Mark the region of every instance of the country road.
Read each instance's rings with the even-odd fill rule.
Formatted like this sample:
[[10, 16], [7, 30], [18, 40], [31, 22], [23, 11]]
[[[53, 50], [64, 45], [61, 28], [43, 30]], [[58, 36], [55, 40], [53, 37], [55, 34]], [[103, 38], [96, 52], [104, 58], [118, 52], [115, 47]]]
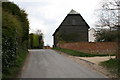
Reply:
[[71, 60], [59, 54], [55, 51], [50, 49], [42, 49], [40, 50], [29, 50], [30, 54], [28, 58], [25, 63], [21, 72], [20, 78], [105, 78], [105, 76], [101, 74], [90, 69], [86, 68], [83, 66], [79, 64], [78, 64]]

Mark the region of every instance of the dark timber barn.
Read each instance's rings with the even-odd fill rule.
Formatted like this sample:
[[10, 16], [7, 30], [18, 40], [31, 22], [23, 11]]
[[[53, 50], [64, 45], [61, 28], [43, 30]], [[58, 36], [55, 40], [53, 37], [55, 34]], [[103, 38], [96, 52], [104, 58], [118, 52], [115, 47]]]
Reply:
[[69, 13], [65, 18], [58, 28], [56, 30], [53, 35], [54, 37], [54, 47], [59, 47], [57, 46], [58, 44], [58, 43], [73, 42], [88, 42], [88, 32], [89, 26], [80, 14], [72, 9]]

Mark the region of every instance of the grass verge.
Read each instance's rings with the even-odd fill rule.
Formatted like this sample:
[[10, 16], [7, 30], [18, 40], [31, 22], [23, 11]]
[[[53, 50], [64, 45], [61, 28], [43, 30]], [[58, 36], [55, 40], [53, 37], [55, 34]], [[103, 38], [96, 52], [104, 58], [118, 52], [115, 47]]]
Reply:
[[16, 58], [15, 65], [14, 65], [8, 69], [6, 71], [3, 75], [2, 73], [2, 80], [8, 80], [10, 78], [16, 78], [16, 77], [20, 71], [23, 65], [28, 54], [28, 51], [26, 51], [22, 50], [21, 53], [20, 52]]
[[102, 62], [98, 65], [100, 65], [108, 69], [109, 72], [116, 76], [120, 78], [120, 60], [116, 59], [110, 59], [110, 60]]
[[[69, 54], [73, 56], [85, 57], [89, 57], [102, 56], [100, 57], [105, 56], [110, 56], [107, 54], [91, 54], [78, 51], [68, 49], [60, 48], [54, 48], [52, 49], [56, 50]], [[110, 55], [113, 56], [115, 54]]]

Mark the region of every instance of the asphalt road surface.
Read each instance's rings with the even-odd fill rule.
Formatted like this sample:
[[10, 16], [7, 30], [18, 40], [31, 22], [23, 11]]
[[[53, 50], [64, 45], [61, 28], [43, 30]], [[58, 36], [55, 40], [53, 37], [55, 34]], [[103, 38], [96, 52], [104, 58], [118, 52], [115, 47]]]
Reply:
[[99, 73], [85, 67], [71, 60], [70, 59], [63, 56], [57, 53], [56, 51], [48, 49], [42, 49], [40, 50], [29, 50], [30, 54], [24, 66], [22, 71], [21, 72], [20, 78], [105, 78], [105, 76]]

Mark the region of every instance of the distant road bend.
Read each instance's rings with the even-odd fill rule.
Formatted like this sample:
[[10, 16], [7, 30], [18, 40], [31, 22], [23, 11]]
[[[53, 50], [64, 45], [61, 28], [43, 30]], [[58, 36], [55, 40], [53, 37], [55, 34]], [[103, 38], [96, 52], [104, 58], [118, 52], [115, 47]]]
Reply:
[[22, 71], [21, 72], [20, 78], [105, 78], [105, 76], [99, 73], [85, 67], [79, 64], [78, 64], [75, 62], [59, 54], [55, 51], [50, 49], [41, 49], [36, 50], [32, 49], [33, 50], [29, 50], [30, 54], [27, 60], [25, 65], [24, 66]]

